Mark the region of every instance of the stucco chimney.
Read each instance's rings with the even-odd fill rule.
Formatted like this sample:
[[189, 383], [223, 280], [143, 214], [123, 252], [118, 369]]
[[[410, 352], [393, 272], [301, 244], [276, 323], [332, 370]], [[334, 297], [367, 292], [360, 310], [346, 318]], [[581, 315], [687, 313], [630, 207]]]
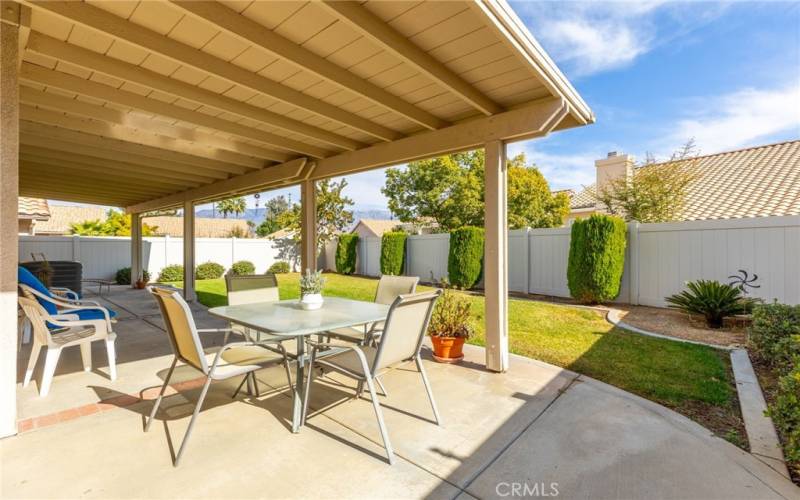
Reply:
[[595, 161], [596, 169], [596, 185], [597, 193], [601, 193], [611, 180], [623, 178], [630, 180], [633, 174], [634, 164], [634, 157], [631, 155], [619, 153], [615, 151], [608, 153], [607, 158]]

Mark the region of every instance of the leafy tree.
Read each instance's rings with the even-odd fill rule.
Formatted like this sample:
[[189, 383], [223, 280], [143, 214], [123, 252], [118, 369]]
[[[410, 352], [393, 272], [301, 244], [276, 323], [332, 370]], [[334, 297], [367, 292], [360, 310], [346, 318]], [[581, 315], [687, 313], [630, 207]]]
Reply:
[[[85, 236], [131, 236], [131, 216], [110, 208], [106, 215], [106, 219], [102, 222], [98, 219], [79, 222], [70, 224], [70, 234]], [[143, 222], [142, 225], [142, 232], [143, 236], [153, 236], [158, 226], [151, 226]]]
[[[481, 149], [464, 153], [458, 153], [409, 163], [405, 169], [397, 168], [386, 169], [386, 182], [381, 192], [388, 198], [389, 208], [396, 217], [404, 222], [417, 222], [427, 219], [433, 219], [444, 232], [467, 225], [480, 226], [484, 225], [484, 151]], [[556, 227], [562, 225], [564, 218], [569, 213], [569, 201], [565, 193], [553, 196], [545, 179], [534, 165], [527, 166], [524, 153], [508, 160], [508, 220], [511, 228], [532, 227]]]
[[224, 218], [227, 218], [228, 214], [233, 213], [231, 214], [238, 215], [243, 214], [246, 210], [246, 201], [244, 197], [234, 197], [217, 202], [216, 207], [222, 213]]
[[268, 201], [265, 206], [265, 220], [256, 228], [256, 234], [261, 237], [265, 237], [281, 229], [279, 222], [279, 217], [290, 209], [290, 207], [286, 197], [281, 195], [273, 198]]
[[688, 187], [696, 178], [692, 168], [697, 156], [694, 140], [690, 140], [667, 161], [660, 164], [650, 155], [630, 178], [612, 179], [600, 192], [593, 194], [609, 214], [621, 216], [629, 221], [633, 220], [644, 223], [655, 223], [676, 220], [680, 215], [685, 205]]
[[[353, 205], [353, 201], [342, 194], [344, 189], [347, 185], [347, 180], [343, 179], [337, 183], [329, 179], [325, 179], [316, 183], [316, 202], [317, 244], [319, 249], [336, 235], [350, 225], [353, 221], [353, 213], [347, 208]], [[278, 216], [277, 220], [280, 228], [285, 228], [295, 232], [295, 240], [299, 243], [302, 216], [300, 204], [295, 203], [290, 210], [284, 212]]]

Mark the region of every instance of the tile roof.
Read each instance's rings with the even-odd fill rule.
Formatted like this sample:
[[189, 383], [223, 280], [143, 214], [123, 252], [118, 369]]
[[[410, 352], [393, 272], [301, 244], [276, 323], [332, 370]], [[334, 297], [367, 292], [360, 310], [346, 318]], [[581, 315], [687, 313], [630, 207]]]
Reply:
[[46, 199], [25, 197], [18, 197], [18, 217], [21, 219], [34, 219], [40, 221], [45, 221], [50, 218], [51, 213], [50, 212], [48, 203]]
[[355, 232], [356, 228], [360, 225], [362, 225], [376, 236], [381, 236], [385, 233], [391, 231], [400, 225], [400, 222], [396, 220], [364, 219], [360, 219], [351, 232]]
[[[247, 234], [249, 230], [246, 220], [242, 219], [208, 218], [199, 218], [195, 217], [195, 238], [226, 238], [230, 236], [231, 231], [237, 228]], [[183, 237], [183, 218], [174, 216], [156, 216], [144, 218], [143, 222], [151, 226], [156, 226], [155, 234], [161, 236], [168, 235], [172, 237]]]
[[76, 206], [50, 205], [50, 219], [46, 221], [37, 223], [36, 228], [36, 234], [64, 235], [69, 233], [71, 223], [89, 220], [104, 220], [106, 216], [106, 209], [98, 206]]
[[[699, 220], [750, 217], [793, 215], [800, 215], [800, 139], [786, 142], [753, 147], [698, 157], [691, 164], [689, 159], [679, 163], [687, 166], [697, 176], [687, 190], [686, 202], [681, 220]], [[571, 198], [571, 209], [594, 207], [592, 192], [593, 184]]]

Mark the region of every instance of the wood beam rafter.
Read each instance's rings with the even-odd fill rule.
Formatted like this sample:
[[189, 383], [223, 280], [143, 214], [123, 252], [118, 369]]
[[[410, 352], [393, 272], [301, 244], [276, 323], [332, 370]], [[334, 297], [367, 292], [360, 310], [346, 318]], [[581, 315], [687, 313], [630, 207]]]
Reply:
[[[20, 134], [20, 144], [29, 146], [52, 149], [113, 161], [119, 161], [121, 156], [118, 152], [99, 147], [89, 146], [72, 142], [54, 139], [46, 135], [24, 132]], [[121, 163], [130, 162], [137, 164], [157, 166], [162, 169], [200, 176], [213, 178], [219, 180], [230, 177], [226, 172], [190, 166], [183, 163], [178, 163], [165, 160], [155, 160], [148, 157], [132, 154], [125, 154]]]
[[28, 44], [28, 51], [47, 56], [116, 78], [138, 84], [229, 113], [254, 120], [317, 140], [345, 150], [354, 150], [365, 146], [365, 144], [337, 134], [324, 130], [267, 110], [160, 74], [155, 72], [48, 36], [34, 31]]
[[233, 153], [228, 151], [218, 150], [200, 145], [181, 142], [169, 137], [159, 136], [148, 131], [133, 129], [84, 118], [72, 116], [59, 112], [42, 109], [23, 104], [20, 109], [21, 119], [32, 122], [55, 126], [99, 137], [120, 140], [144, 146], [159, 148], [170, 152], [197, 157], [199, 161], [222, 162], [240, 166], [250, 169], [261, 169], [269, 163], [263, 160]]
[[140, 202], [142, 198], [128, 201], [106, 196], [96, 193], [88, 195], [83, 193], [76, 193], [65, 190], [54, 190], [51, 185], [50, 188], [43, 188], [32, 186], [26, 186], [20, 185], [20, 196], [49, 199], [91, 204], [98, 204], [116, 207], [123, 207], [129, 204]]
[[291, 41], [219, 3], [210, 1], [198, 1], [172, 0], [174, 4], [195, 17], [203, 20], [247, 43], [251, 43], [295, 65], [300, 68], [365, 98], [428, 129], [438, 129], [447, 126], [447, 122], [387, 91], [363, 79], [338, 65]]
[[209, 170], [214, 170], [228, 174], [240, 174], [258, 169], [246, 167], [171, 151], [155, 147], [138, 144], [118, 139], [99, 136], [52, 125], [33, 122], [23, 119], [21, 123], [21, 131], [60, 140], [96, 147], [127, 154], [133, 154], [151, 159], [148, 161], [160, 161], [164, 160], [184, 164], [191, 167]]
[[143, 180], [136, 182], [123, 181], [127, 178], [110, 173], [100, 176], [78, 171], [69, 170], [58, 165], [43, 164], [27, 161], [21, 162], [25, 167], [22, 172], [22, 176], [26, 179], [33, 175], [34, 180], [48, 182], [53, 181], [55, 185], [71, 185], [95, 189], [99, 188], [114, 193], [139, 193], [158, 196], [179, 191], [180, 187], [162, 185], [157, 183], [149, 183]]
[[253, 191], [257, 189], [283, 185], [298, 182], [308, 177], [313, 165], [304, 158], [299, 158], [289, 162], [254, 172], [234, 177], [227, 180], [189, 190], [162, 198], [127, 207], [126, 211], [130, 213], [145, 212], [161, 209], [177, 207], [188, 201], [203, 201], [243, 192]]
[[217, 180], [216, 178], [198, 174], [180, 172], [147, 165], [134, 164], [126, 161], [111, 160], [90, 156], [25, 144], [21, 144], [20, 148], [21, 154], [49, 161], [68, 162], [94, 169], [98, 172], [111, 171], [119, 171], [130, 172], [140, 176], [168, 179], [185, 186], [206, 184]]
[[154, 119], [141, 114], [122, 111], [114, 108], [100, 106], [49, 92], [34, 89], [23, 85], [20, 89], [20, 102], [47, 109], [63, 112], [130, 128], [140, 129], [189, 143], [197, 143], [255, 158], [283, 163], [293, 158], [290, 154], [262, 148], [249, 143], [228, 139], [196, 129], [181, 126]]
[[339, 18], [348, 22], [351, 26], [386, 50], [396, 55], [406, 63], [424, 73], [448, 90], [454, 93], [487, 116], [502, 112], [503, 108], [483, 94], [470, 84], [454, 73], [433, 57], [410, 41], [407, 37], [396, 31], [384, 21], [355, 1], [327, 0], [321, 3]]
[[28, 1], [32, 6], [60, 16], [68, 20], [106, 34], [116, 39], [127, 42], [203, 72], [212, 74], [229, 82], [268, 96], [384, 140], [394, 140], [403, 136], [398, 132], [381, 126], [376, 123], [321, 100], [295, 90], [233, 64], [138, 25], [84, 2]]
[[203, 113], [142, 96], [135, 93], [119, 89], [30, 63], [25, 62], [22, 66], [20, 79], [58, 88], [90, 97], [111, 102], [157, 115], [164, 116], [261, 142], [272, 146], [319, 158], [331, 155], [331, 151], [275, 134]]

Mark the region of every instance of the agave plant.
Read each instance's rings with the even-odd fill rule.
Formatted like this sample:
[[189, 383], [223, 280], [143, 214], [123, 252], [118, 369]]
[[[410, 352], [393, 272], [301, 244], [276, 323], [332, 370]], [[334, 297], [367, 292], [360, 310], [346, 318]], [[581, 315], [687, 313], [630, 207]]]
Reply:
[[686, 283], [687, 289], [677, 294], [664, 298], [670, 307], [690, 313], [703, 315], [709, 328], [721, 328], [725, 317], [749, 312], [752, 307], [752, 300], [744, 297], [740, 289], [714, 280], [699, 280]]

